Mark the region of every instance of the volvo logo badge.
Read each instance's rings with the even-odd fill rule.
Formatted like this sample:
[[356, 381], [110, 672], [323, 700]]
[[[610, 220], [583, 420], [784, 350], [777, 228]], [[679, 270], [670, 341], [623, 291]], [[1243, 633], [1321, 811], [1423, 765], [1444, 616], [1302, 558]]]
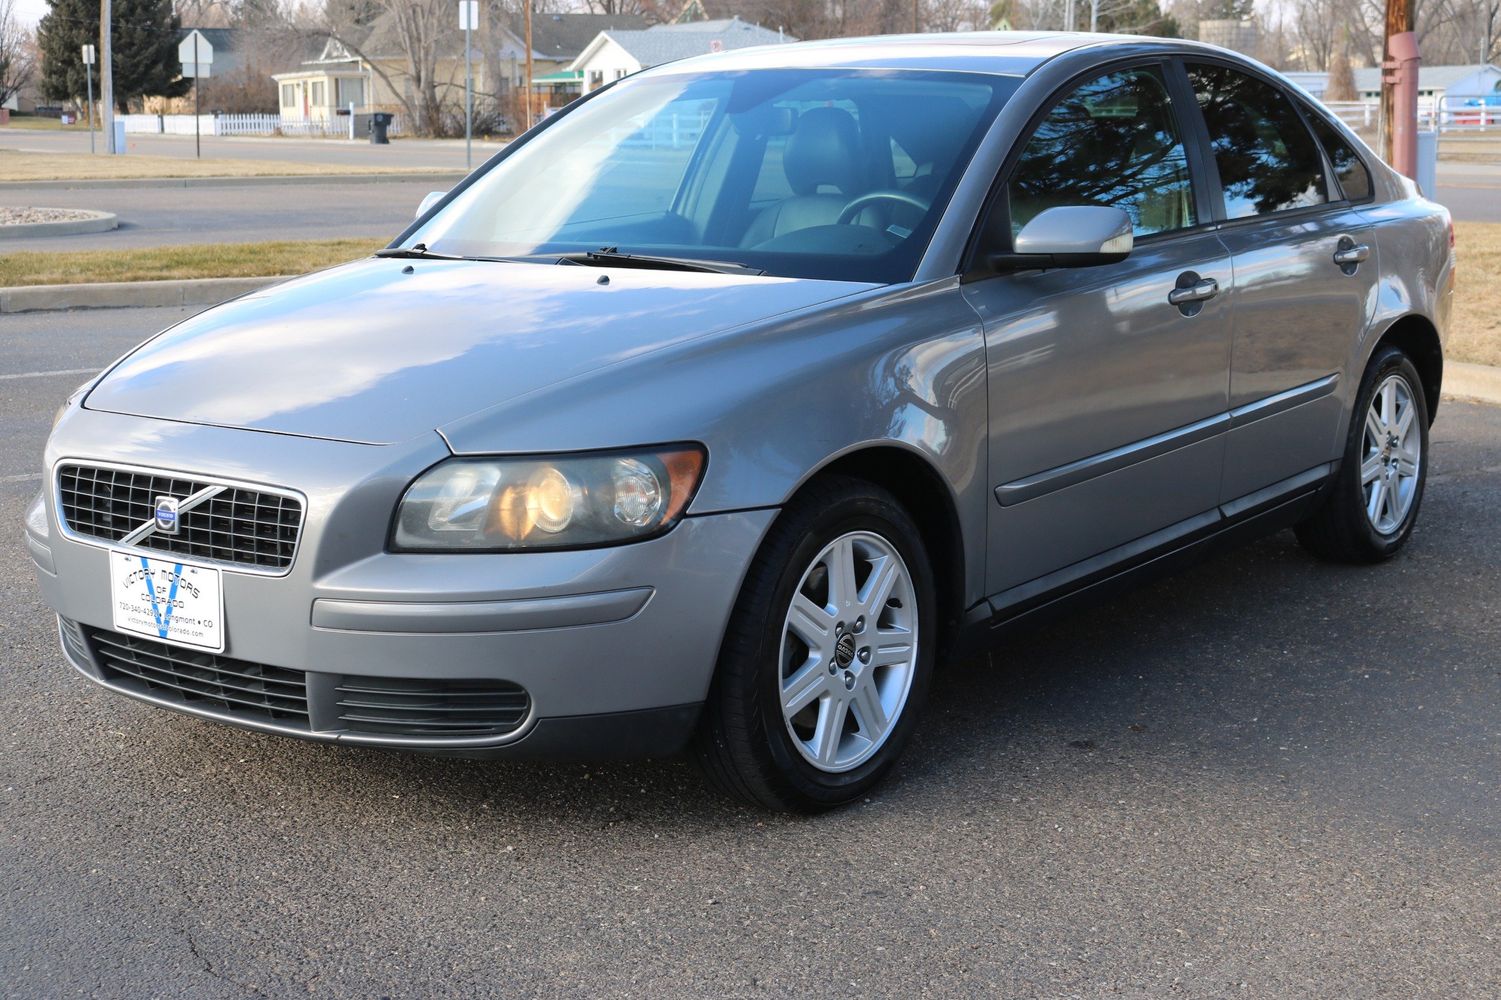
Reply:
[[180, 502], [178, 498], [167, 496], [156, 497], [154, 515], [154, 522], [156, 531], [163, 534], [172, 535], [178, 534], [180, 529], [179, 506]]
[[846, 632], [837, 639], [835, 651], [835, 661], [840, 669], [848, 667], [854, 658], [856, 650], [855, 639], [851, 633]]

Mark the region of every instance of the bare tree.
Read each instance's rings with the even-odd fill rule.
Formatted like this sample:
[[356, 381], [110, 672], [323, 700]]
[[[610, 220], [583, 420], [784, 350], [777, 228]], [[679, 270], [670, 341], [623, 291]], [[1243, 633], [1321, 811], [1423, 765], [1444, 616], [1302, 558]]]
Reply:
[[3, 104], [29, 84], [36, 68], [36, 47], [31, 33], [21, 26], [15, 12], [15, 0], [0, 0], [0, 104]]

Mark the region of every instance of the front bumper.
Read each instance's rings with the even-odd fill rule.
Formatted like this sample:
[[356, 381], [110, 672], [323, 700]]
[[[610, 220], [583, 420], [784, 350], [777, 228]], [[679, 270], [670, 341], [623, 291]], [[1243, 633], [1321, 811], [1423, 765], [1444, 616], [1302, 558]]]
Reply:
[[[581, 551], [502, 554], [395, 554], [382, 549], [391, 511], [409, 479], [448, 453], [439, 439], [388, 449], [76, 411], [60, 425], [48, 449], [48, 483], [27, 519], [27, 542], [44, 600], [63, 619], [63, 649], [72, 665], [97, 682], [132, 697], [243, 727], [324, 741], [490, 756], [579, 757], [658, 755], [676, 749], [688, 737], [706, 693], [742, 575], [775, 512], [764, 510], [689, 517], [659, 538], [622, 546]], [[67, 535], [60, 529], [53, 471], [58, 461], [120, 460], [119, 441], [132, 442], [131, 464], [208, 477], [225, 477], [296, 489], [307, 497], [306, 524], [294, 563], [283, 576], [223, 569], [225, 652], [218, 658], [162, 645], [163, 656], [185, 663], [178, 669], [243, 685], [243, 674], [293, 670], [306, 678], [307, 719], [291, 721], [237, 702], [186, 696], [179, 687], [199, 691], [198, 680], [148, 685], [114, 671], [92, 636], [108, 639], [112, 627], [107, 544]], [[433, 686], [490, 683], [522, 687], [529, 701], [519, 725], [502, 735], [454, 738], [384, 726], [372, 733], [340, 716], [333, 693], [360, 679], [398, 683], [430, 680]]]

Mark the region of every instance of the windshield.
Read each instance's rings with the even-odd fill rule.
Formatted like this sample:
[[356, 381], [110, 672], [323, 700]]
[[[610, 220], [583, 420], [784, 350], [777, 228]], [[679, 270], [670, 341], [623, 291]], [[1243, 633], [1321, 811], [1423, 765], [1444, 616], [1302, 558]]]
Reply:
[[986, 128], [1019, 81], [1008, 77], [963, 73], [781, 69], [645, 77], [626, 81], [573, 109], [510, 153], [401, 244], [424, 244], [433, 253], [485, 257], [564, 257], [603, 265], [609, 259], [578, 256], [592, 250], [737, 264], [774, 275], [882, 282], [909, 281], [956, 184]]

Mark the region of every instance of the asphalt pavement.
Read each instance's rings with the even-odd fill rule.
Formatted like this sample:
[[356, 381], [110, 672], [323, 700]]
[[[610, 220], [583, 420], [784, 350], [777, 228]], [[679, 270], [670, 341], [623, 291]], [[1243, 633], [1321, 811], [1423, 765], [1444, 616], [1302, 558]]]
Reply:
[[92, 369], [183, 311], [112, 311], [0, 317], [0, 561], [0, 792], [0, 995], [20, 997], [609, 996], [1402, 997], [1477, 998], [1501, 993], [1501, 409], [1445, 402], [1432, 435], [1433, 473], [1413, 544], [1389, 565], [1355, 569], [1313, 562], [1286, 532], [997, 647], [987, 661], [946, 663], [907, 759], [875, 796], [843, 812], [812, 819], [770, 815], [713, 797], [684, 761], [604, 766], [473, 763], [315, 745], [238, 731], [142, 705], [94, 687], [64, 664], [21, 543], [19, 520], [39, 484], [37, 458], [54, 407]]

